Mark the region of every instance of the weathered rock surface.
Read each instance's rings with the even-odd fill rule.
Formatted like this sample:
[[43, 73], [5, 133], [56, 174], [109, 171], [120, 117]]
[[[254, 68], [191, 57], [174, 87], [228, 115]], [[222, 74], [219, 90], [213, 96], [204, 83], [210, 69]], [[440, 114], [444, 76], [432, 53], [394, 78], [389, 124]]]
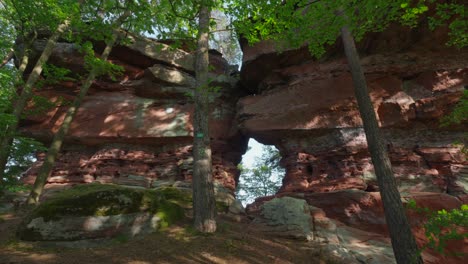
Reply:
[[[114, 81], [104, 76], [95, 81], [87, 95], [72, 124], [61, 154], [58, 159], [48, 183], [52, 184], [101, 182], [148, 187], [158, 180], [181, 181], [190, 181], [192, 173], [193, 103], [189, 96], [193, 91], [195, 84], [193, 68], [193, 54], [184, 50], [170, 48], [165, 44], [149, 39], [130, 36], [130, 44], [115, 47], [109, 58], [112, 62], [124, 68], [124, 74]], [[235, 105], [241, 92], [237, 87], [237, 80], [229, 75], [229, 66], [219, 53], [210, 52], [210, 60], [215, 67], [210, 73], [215, 85], [221, 87], [220, 91], [213, 95], [210, 121], [213, 158], [214, 178], [233, 193], [239, 173], [237, 166], [246, 148], [247, 141], [240, 133], [235, 124]], [[63, 102], [57, 107], [41, 112], [30, 106], [35, 114], [27, 116], [21, 123], [23, 133], [48, 143], [61, 124], [68, 106], [65, 102], [72, 101], [79, 87], [79, 82], [64, 82], [46, 87], [35, 93], [45, 97], [52, 102]], [[58, 43], [51, 57], [51, 62], [70, 69], [75, 73], [85, 74], [83, 67], [83, 59], [76, 46], [68, 43]], [[32, 183], [44, 158], [44, 154], [38, 154], [38, 162], [25, 174], [25, 182]], [[36, 43], [35, 48], [40, 50], [43, 45]], [[98, 42], [97, 49], [103, 48]]]
[[309, 208], [307, 201], [289, 197], [284, 197], [282, 198], [275, 198], [261, 205], [261, 217], [256, 218], [256, 223], [265, 225], [264, 231], [278, 235], [283, 236], [296, 238], [300, 239], [311, 240], [313, 239], [312, 229], [313, 231], [312, 220]]
[[314, 206], [310, 206], [306, 200], [286, 196], [279, 198], [275, 198], [262, 204], [258, 212], [253, 212], [256, 217], [253, 223], [260, 224], [259, 229], [272, 235], [291, 237], [298, 239], [305, 239], [309, 241], [318, 241], [324, 243], [324, 249], [342, 261], [348, 263], [395, 263], [393, 252], [388, 240], [384, 236], [353, 228], [333, 219], [327, 217], [326, 213], [321, 209]]
[[[265, 41], [254, 45], [242, 44], [244, 54], [241, 82], [251, 95], [239, 99], [237, 116], [240, 128], [245, 135], [265, 144], [275, 145], [280, 151], [282, 157], [281, 164], [287, 170], [281, 189], [275, 197], [289, 196], [305, 200], [310, 205], [317, 240], [334, 244], [338, 251], [362, 263], [393, 263], [393, 259], [376, 179], [354, 94], [350, 73], [339, 42], [320, 60], [314, 59], [305, 48], [277, 53], [275, 43]], [[451, 111], [468, 85], [468, 49], [455, 49], [445, 45], [447, 38], [446, 29], [430, 32], [427, 28], [409, 29], [393, 26], [388, 31], [367, 36], [358, 46], [372, 101], [390, 157], [400, 192], [405, 200], [412, 198], [420, 205], [434, 210], [459, 208], [462, 203], [466, 203], [468, 190], [467, 180], [468, 159], [458, 142], [466, 144], [467, 124], [440, 127], [440, 119]], [[441, 256], [432, 251], [425, 251], [424, 256], [425, 263], [464, 263], [468, 261], [466, 257]], [[413, 230], [420, 246], [426, 242], [421, 216], [408, 211]], [[261, 207], [273, 198], [258, 198], [255, 203], [247, 207], [247, 213], [261, 218]], [[449, 245], [449, 252], [466, 252], [467, 239]]]
[[104, 216], [87, 216], [65, 217], [57, 220], [49, 221], [45, 221], [43, 217], [32, 219], [26, 226], [27, 229], [33, 230], [39, 235], [34, 239], [37, 241], [69, 241], [93, 239], [105, 238], [109, 238], [121, 235], [131, 237], [147, 234], [158, 230], [159, 217], [146, 213], [135, 213], [131, 214]]
[[[312, 240], [322, 242], [328, 250], [341, 259], [355, 263], [395, 263], [386, 225], [383, 208], [379, 193], [356, 190], [342, 190], [324, 193], [281, 193], [275, 196], [261, 198], [247, 207], [247, 213], [255, 217], [256, 221], [260, 223], [270, 223], [262, 230], [272, 235], [280, 235], [292, 233], [297, 234], [302, 234], [302, 238], [307, 234]], [[419, 206], [435, 210], [460, 208], [462, 201], [450, 195], [437, 193], [413, 193], [407, 196], [403, 196], [404, 203], [413, 198]], [[468, 259], [467, 255], [456, 257], [450, 254], [464, 252], [468, 246], [468, 239], [451, 241], [448, 247], [448, 255], [442, 255], [430, 250], [424, 250], [423, 255], [425, 263], [465, 263]], [[282, 206], [276, 206], [272, 211], [268, 210], [271, 204], [285, 200], [293, 200], [298, 204], [308, 204], [309, 208], [300, 213], [297, 209], [295, 214], [300, 214], [300, 219], [305, 219], [309, 217], [309, 225], [302, 223], [307, 227], [305, 232], [294, 228], [295, 224], [289, 224], [287, 214], [274, 214], [279, 220], [271, 218], [272, 212], [281, 212]], [[428, 242], [422, 225], [427, 217], [423, 215], [409, 209], [407, 213], [419, 247], [424, 245]]]
[[[347, 64], [338, 44], [330, 50], [325, 58], [319, 61], [312, 58], [305, 48], [277, 53], [274, 43], [265, 41], [255, 45], [243, 45], [244, 57], [241, 81], [253, 95], [241, 98], [238, 105], [238, 120], [243, 133], [263, 143], [275, 145], [281, 152], [286, 173], [280, 192], [323, 192], [348, 189], [356, 189], [373, 191], [378, 190], [357, 105]], [[447, 38], [444, 28], [431, 33], [428, 29], [411, 30], [399, 27], [394, 27], [385, 32], [370, 35], [359, 44], [362, 64], [365, 72], [370, 93], [400, 188], [401, 192], [435, 192], [462, 195], [467, 193], [466, 172], [468, 165], [466, 156], [456, 142], [466, 142], [466, 124], [449, 127], [440, 127], [440, 118], [450, 113], [468, 85], [468, 48], [456, 50], [445, 45]]]
[[[276, 197], [294, 197], [305, 219], [312, 219], [305, 233], [296, 228], [294, 234], [302, 233], [304, 238], [311, 234], [313, 239], [329, 244], [329, 249], [348, 263], [393, 263], [393, 259], [377, 184], [354, 94], [348, 67], [338, 43], [320, 61], [313, 59], [305, 48], [277, 53], [275, 44], [266, 41], [252, 46], [242, 43], [244, 55], [241, 77], [243, 92], [229, 75], [231, 68], [217, 52], [210, 52], [210, 63], [215, 66], [211, 73], [212, 80], [222, 90], [212, 98], [212, 112], [210, 116], [214, 177], [218, 183], [217, 194], [218, 201], [227, 201], [225, 211], [242, 215], [243, 209], [232, 196], [239, 174], [237, 165], [246, 149], [247, 138], [254, 138], [262, 143], [275, 145], [280, 151], [286, 172], [282, 187]], [[102, 77], [94, 83], [73, 124], [63, 151], [49, 180], [50, 184], [97, 182], [152, 188], [167, 186], [189, 189], [192, 172], [192, 129], [193, 104], [186, 95], [194, 91], [193, 54], [185, 50], [169, 50], [166, 44], [133, 37], [130, 45], [116, 47], [111, 55], [112, 62], [124, 67], [125, 72], [116, 82]], [[446, 46], [447, 36], [445, 29], [432, 32], [425, 28], [409, 29], [392, 26], [387, 32], [369, 35], [358, 46], [374, 106], [403, 199], [416, 199], [418, 204], [435, 210], [456, 208], [468, 201], [468, 160], [457, 142], [466, 142], [467, 124], [440, 128], [439, 120], [451, 111], [468, 85], [468, 49], [459, 50]], [[67, 105], [63, 105], [23, 120], [21, 126], [24, 133], [47, 142], [62, 122]], [[82, 58], [73, 45], [60, 42], [52, 56], [52, 63], [71, 68], [74, 72], [83, 73]], [[77, 91], [77, 83], [65, 82], [36, 92], [55, 102], [72, 100]], [[247, 208], [247, 213], [257, 217], [261, 223], [276, 222], [276, 228], [266, 228], [266, 232], [281, 233], [287, 225], [267, 213], [261, 214], [261, 209], [273, 196], [259, 199]], [[440, 256], [431, 251], [424, 251], [425, 263], [468, 263], [466, 257]], [[408, 211], [413, 230], [420, 245], [426, 242], [422, 227], [423, 217]], [[26, 174], [25, 181], [32, 182], [43, 157], [40, 153], [39, 160]], [[451, 252], [463, 251], [468, 247], [467, 240], [448, 245]], [[274, 205], [273, 211], [288, 210], [286, 206]]]
[[184, 217], [184, 205], [191, 201], [189, 194], [174, 188], [168, 188], [157, 190], [141, 190], [111, 185], [92, 184], [76, 186], [70, 189], [64, 190], [42, 203], [26, 216], [18, 231], [19, 239], [30, 241], [74, 241], [112, 238], [118, 236], [133, 237], [150, 233], [170, 224]]
[[[132, 238], [148, 234], [174, 223], [192, 214], [192, 191], [190, 183], [179, 181], [175, 182], [157, 181], [157, 185], [154, 189], [129, 187], [112, 184], [82, 184], [69, 188], [65, 186], [46, 189], [43, 201], [27, 215], [18, 230], [18, 237], [23, 240], [29, 241], [54, 242], [51, 244], [68, 247], [95, 246], [102, 242], [107, 243], [112, 238]], [[216, 183], [215, 196], [218, 212], [233, 217], [240, 217], [244, 212], [242, 205], [232, 194], [230, 190]]]

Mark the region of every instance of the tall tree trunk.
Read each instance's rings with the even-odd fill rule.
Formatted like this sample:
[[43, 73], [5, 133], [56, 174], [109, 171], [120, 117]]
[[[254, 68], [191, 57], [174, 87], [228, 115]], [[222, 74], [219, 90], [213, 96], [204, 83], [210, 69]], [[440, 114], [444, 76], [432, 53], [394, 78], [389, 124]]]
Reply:
[[418, 263], [423, 263], [421, 257], [418, 252], [418, 248], [407, 218], [405, 212], [392, 170], [390, 161], [381, 136], [373, 106], [370, 98], [366, 82], [354, 40], [347, 26], [343, 26], [341, 30], [345, 52], [351, 72], [357, 101], [363, 124], [371, 157], [375, 170], [384, 208], [385, 216], [390, 235], [395, 256], [397, 263], [401, 264]]
[[[20, 81], [29, 62], [29, 56], [30, 54], [29, 49], [35, 39], [34, 37], [31, 42], [28, 42], [28, 45], [25, 46], [24, 50], [18, 70], [17, 75], [15, 82], [15, 85], [19, 85]], [[2, 186], [3, 182], [4, 171], [5, 171], [8, 158], [9, 154], [3, 154], [3, 148], [1, 148], [0, 151], [0, 187]], [[9, 148], [13, 142], [13, 137], [6, 133], [8, 133], [12, 132], [9, 126], [7, 126], [4, 134], [0, 142], [3, 144], [0, 146], [7, 145], [9, 150]]]
[[[39, 172], [27, 201], [28, 204], [38, 204], [40, 196], [43, 190], [47, 180], [51, 173], [57, 156], [60, 151], [62, 145], [65, 137], [69, 130], [71, 124], [86, 94], [96, 77], [96, 69], [92, 69], [87, 79], [81, 87], [78, 95], [71, 106], [68, 110], [59, 131], [55, 134]], [[116, 30], [107, 44], [101, 56], [101, 59], [106, 61], [111, 52], [113, 47], [117, 40], [118, 32]], [[116, 22], [119, 27], [122, 23], [130, 14], [129, 12], [125, 12]]]
[[18, 127], [19, 120], [28, 100], [30, 99], [32, 92], [33, 86], [37, 81], [43, 70], [43, 66], [49, 58], [55, 46], [58, 39], [69, 26], [69, 20], [66, 20], [65, 22], [59, 25], [57, 29], [54, 33], [49, 39], [41, 55], [28, 78], [28, 79], [14, 107], [13, 114], [16, 120], [7, 129], [4, 137], [1, 141], [0, 150], [0, 179], [2, 179], [4, 175], [5, 170], [7, 161], [9, 156], [12, 142], [15, 133]]
[[209, 108], [208, 75], [209, 57], [208, 52], [210, 8], [206, 0], [202, 0], [199, 13], [199, 27], [197, 51], [195, 64], [195, 68], [197, 84], [194, 95], [195, 107], [194, 120], [193, 118], [194, 136], [193, 155], [194, 159], [193, 180], [193, 198], [194, 220], [194, 227], [201, 232], [211, 233], [216, 231], [216, 206], [214, 194], [212, 171], [212, 165], [209, 130]]

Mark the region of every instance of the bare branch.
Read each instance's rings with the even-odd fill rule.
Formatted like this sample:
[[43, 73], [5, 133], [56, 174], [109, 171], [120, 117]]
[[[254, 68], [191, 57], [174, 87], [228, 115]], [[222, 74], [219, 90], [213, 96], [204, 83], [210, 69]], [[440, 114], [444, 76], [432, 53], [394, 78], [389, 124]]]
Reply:
[[218, 32], [230, 32], [236, 30], [233, 28], [228, 28], [224, 29], [212, 30], [211, 29], [210, 34]]

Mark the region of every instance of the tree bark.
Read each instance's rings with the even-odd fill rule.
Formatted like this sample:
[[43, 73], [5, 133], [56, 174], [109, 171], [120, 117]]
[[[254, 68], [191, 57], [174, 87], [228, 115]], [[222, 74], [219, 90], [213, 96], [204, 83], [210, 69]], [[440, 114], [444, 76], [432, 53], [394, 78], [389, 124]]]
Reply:
[[[57, 156], [62, 146], [65, 137], [75, 116], [77, 111], [81, 105], [84, 98], [96, 77], [96, 69], [92, 69], [87, 79], [81, 87], [78, 95], [71, 106], [68, 110], [61, 126], [55, 135], [49, 148], [43, 163], [36, 178], [32, 189], [27, 201], [28, 204], [38, 204], [40, 196], [42, 193], [47, 180], [51, 173]], [[118, 32], [115, 31], [110, 41], [106, 45], [105, 49], [101, 55], [101, 59], [106, 61], [111, 52], [113, 47], [117, 40]], [[115, 22], [119, 27], [125, 19], [130, 15], [130, 12], [126, 12]]]
[[[6, 165], [8, 161], [9, 151], [8, 154], [3, 154], [3, 151], [6, 151], [8, 146], [8, 151], [10, 150], [9, 149], [13, 143], [13, 136], [8, 137], [7, 134], [10, 130], [8, 125], [3, 132], [4, 133], [1, 139], [0, 140], [2, 144], [0, 147], [0, 188], [3, 184], [3, 180], [4, 172], [6, 168]], [[28, 65], [29, 61], [29, 46], [27, 46], [24, 51], [23, 56], [21, 59], [21, 63], [18, 69], [16, 84], [18, 84], [20, 80], [23, 76], [25, 70]]]
[[371, 157], [375, 170], [384, 208], [385, 216], [390, 235], [395, 256], [397, 263], [401, 264], [418, 263], [423, 263], [414, 237], [405, 212], [392, 170], [390, 161], [383, 142], [374, 110], [369, 94], [366, 82], [354, 40], [347, 26], [343, 26], [341, 30], [344, 47], [349, 66], [352, 76], [355, 93], [364, 128]]
[[195, 109], [193, 122], [194, 132], [194, 136], [193, 155], [194, 159], [193, 180], [193, 198], [194, 220], [194, 227], [201, 232], [211, 233], [216, 231], [216, 205], [214, 195], [210, 141], [209, 128], [209, 108], [208, 75], [209, 57], [208, 52], [210, 8], [208, 4], [203, 0], [200, 5], [199, 18], [199, 28], [195, 70], [196, 74], [197, 86], [194, 93]]
[[4, 137], [1, 141], [0, 150], [0, 182], [3, 178], [7, 162], [10, 152], [10, 150], [14, 135], [18, 127], [19, 120], [28, 100], [30, 99], [32, 92], [33, 86], [37, 81], [43, 69], [43, 65], [47, 62], [55, 46], [58, 39], [69, 26], [69, 20], [66, 20], [64, 23], [60, 24], [54, 33], [49, 39], [40, 57], [36, 63], [24, 86], [22, 91], [14, 107], [13, 114], [16, 120], [7, 129]]
[[5, 58], [0, 64], [0, 68], [4, 67], [13, 57], [14, 55], [14, 51], [12, 48], [8, 53]]

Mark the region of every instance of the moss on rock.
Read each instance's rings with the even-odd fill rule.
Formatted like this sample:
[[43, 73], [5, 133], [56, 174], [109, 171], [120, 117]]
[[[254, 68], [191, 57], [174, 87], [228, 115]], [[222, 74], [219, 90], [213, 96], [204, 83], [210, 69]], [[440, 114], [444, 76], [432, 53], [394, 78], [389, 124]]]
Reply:
[[153, 190], [138, 189], [106, 184], [88, 184], [79, 185], [61, 192], [52, 197], [35, 208], [25, 219], [18, 229], [19, 238], [32, 241], [51, 241], [55, 240], [70, 241], [93, 238], [108, 237], [129, 233], [133, 236], [144, 229], [153, 230], [166, 227], [184, 218], [186, 205], [191, 203], [191, 195], [175, 188], [170, 187]]
[[[34, 209], [28, 217], [30, 219], [42, 217], [46, 221], [57, 219], [67, 216], [105, 216], [145, 212], [156, 213], [167, 210], [174, 211], [183, 212], [182, 205], [188, 201], [186, 200], [191, 198], [174, 188], [166, 188], [158, 190], [146, 190], [129, 188], [115, 185], [103, 184], [87, 184], [85, 185], [79, 185], [64, 191], [57, 194]], [[174, 215], [173, 212], [167, 215]]]

